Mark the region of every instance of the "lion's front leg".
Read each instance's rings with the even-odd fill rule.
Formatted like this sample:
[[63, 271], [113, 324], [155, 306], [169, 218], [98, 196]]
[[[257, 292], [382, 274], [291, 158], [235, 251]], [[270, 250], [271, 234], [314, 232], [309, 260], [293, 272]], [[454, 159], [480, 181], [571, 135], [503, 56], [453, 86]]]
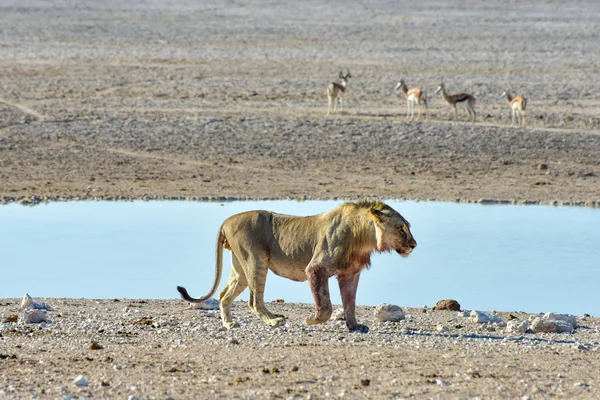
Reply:
[[314, 318], [307, 318], [304, 322], [308, 325], [323, 323], [330, 319], [332, 312], [332, 307], [328, 285], [329, 273], [327, 267], [323, 264], [311, 264], [307, 267], [306, 271], [310, 288], [315, 302], [316, 313]]
[[369, 330], [368, 326], [357, 323], [355, 315], [356, 299], [356, 295], [360, 272], [352, 274], [338, 274], [338, 281], [344, 310], [344, 314], [347, 326], [350, 331], [355, 331], [367, 333]]

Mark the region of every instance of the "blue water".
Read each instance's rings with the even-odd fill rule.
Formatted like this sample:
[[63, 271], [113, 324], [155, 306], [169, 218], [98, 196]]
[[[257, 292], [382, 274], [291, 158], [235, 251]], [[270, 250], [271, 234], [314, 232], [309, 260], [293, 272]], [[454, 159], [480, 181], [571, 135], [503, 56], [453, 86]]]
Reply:
[[[600, 209], [533, 206], [481, 205], [429, 202], [387, 202], [410, 221], [418, 246], [410, 257], [402, 258], [395, 254], [378, 254], [372, 258], [372, 268], [362, 273], [357, 296], [357, 304], [372, 305], [385, 302], [405, 306], [433, 306], [438, 299], [452, 298], [458, 300], [464, 309], [540, 312], [548, 311], [600, 315]], [[190, 202], [66, 202], [27, 207], [14, 204], [0, 207], [0, 298], [20, 298], [26, 292], [35, 297], [133, 298], [177, 298], [176, 285], [185, 285], [193, 296], [204, 295], [211, 287], [214, 270], [214, 245], [216, 232], [222, 221], [232, 214], [253, 209], [267, 209], [282, 213], [306, 215], [327, 211], [342, 202], [336, 201], [285, 201], [214, 203]], [[289, 281], [271, 274], [267, 278], [266, 301], [283, 298], [288, 302], [313, 302], [308, 284]], [[225, 250], [224, 273], [219, 290], [225, 285], [229, 272], [229, 252]], [[336, 281], [331, 279], [330, 287], [333, 303], [341, 303]], [[237, 298], [248, 299], [247, 291]]]

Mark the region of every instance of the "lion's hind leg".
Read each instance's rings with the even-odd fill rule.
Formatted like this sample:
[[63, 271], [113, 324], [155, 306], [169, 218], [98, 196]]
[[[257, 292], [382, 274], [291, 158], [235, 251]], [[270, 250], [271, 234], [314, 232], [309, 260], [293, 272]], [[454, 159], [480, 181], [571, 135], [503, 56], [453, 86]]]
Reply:
[[285, 324], [285, 317], [271, 313], [266, 307], [264, 303], [264, 291], [268, 269], [266, 260], [261, 260], [253, 257], [249, 257], [244, 264], [250, 290], [249, 306], [251, 310], [269, 326], [279, 326]]
[[231, 312], [231, 306], [235, 298], [244, 291], [248, 284], [245, 274], [235, 254], [232, 251], [231, 260], [231, 271], [228, 283], [219, 295], [221, 314], [223, 325], [229, 329], [239, 327], [238, 323], [232, 321]]

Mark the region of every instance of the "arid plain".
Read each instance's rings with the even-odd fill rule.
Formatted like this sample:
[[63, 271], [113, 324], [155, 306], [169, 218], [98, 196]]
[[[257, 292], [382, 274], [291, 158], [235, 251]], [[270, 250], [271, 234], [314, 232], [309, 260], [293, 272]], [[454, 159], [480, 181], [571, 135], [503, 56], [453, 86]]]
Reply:
[[[165, 199], [360, 198], [468, 201], [494, 200], [511, 202], [599, 206], [600, 198], [600, 34], [597, 26], [600, 4], [593, 1], [488, 2], [398, 1], [351, 2], [203, 1], [76, 1], [6, 0], [0, 6], [0, 201], [32, 203], [51, 200], [100, 199]], [[365, 307], [360, 311], [372, 330], [368, 335], [349, 335], [338, 322], [307, 330], [300, 325], [311, 305], [278, 305], [290, 318], [291, 326], [266, 330], [240, 302], [235, 312], [247, 319], [235, 333], [220, 331], [218, 320], [185, 308], [180, 301], [124, 300], [120, 302], [46, 299], [57, 309], [45, 327], [3, 323], [0, 340], [0, 398], [121, 398], [132, 395], [141, 398], [338, 398], [495, 398], [600, 397], [598, 319], [589, 316], [575, 334], [512, 334], [488, 331], [458, 320], [454, 312], [413, 310], [405, 323], [377, 326]], [[428, 120], [405, 121], [406, 101], [393, 90], [399, 79], [428, 90]], [[450, 93], [467, 92], [476, 96], [477, 122], [452, 121], [452, 109], [434, 91], [442, 81]], [[327, 117], [326, 88], [342, 68], [352, 71], [342, 109]], [[528, 99], [526, 129], [511, 128], [509, 107], [501, 95], [505, 88]], [[16, 298], [0, 301], [0, 313], [17, 312]], [[156, 326], [130, 324], [139, 317], [152, 317]], [[82, 373], [90, 384], [79, 389], [71, 381]], [[89, 340], [97, 340], [104, 349], [89, 350]], [[436, 330], [439, 324], [447, 324], [449, 333]]]

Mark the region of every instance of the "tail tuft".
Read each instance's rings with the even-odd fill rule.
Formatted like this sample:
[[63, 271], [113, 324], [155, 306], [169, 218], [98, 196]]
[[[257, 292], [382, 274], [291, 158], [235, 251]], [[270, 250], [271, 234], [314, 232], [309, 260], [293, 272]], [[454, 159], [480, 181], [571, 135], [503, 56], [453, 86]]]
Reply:
[[182, 298], [182, 299], [190, 301], [189, 300], [190, 296], [185, 288], [181, 286], [177, 286], [177, 290], [180, 294]]

